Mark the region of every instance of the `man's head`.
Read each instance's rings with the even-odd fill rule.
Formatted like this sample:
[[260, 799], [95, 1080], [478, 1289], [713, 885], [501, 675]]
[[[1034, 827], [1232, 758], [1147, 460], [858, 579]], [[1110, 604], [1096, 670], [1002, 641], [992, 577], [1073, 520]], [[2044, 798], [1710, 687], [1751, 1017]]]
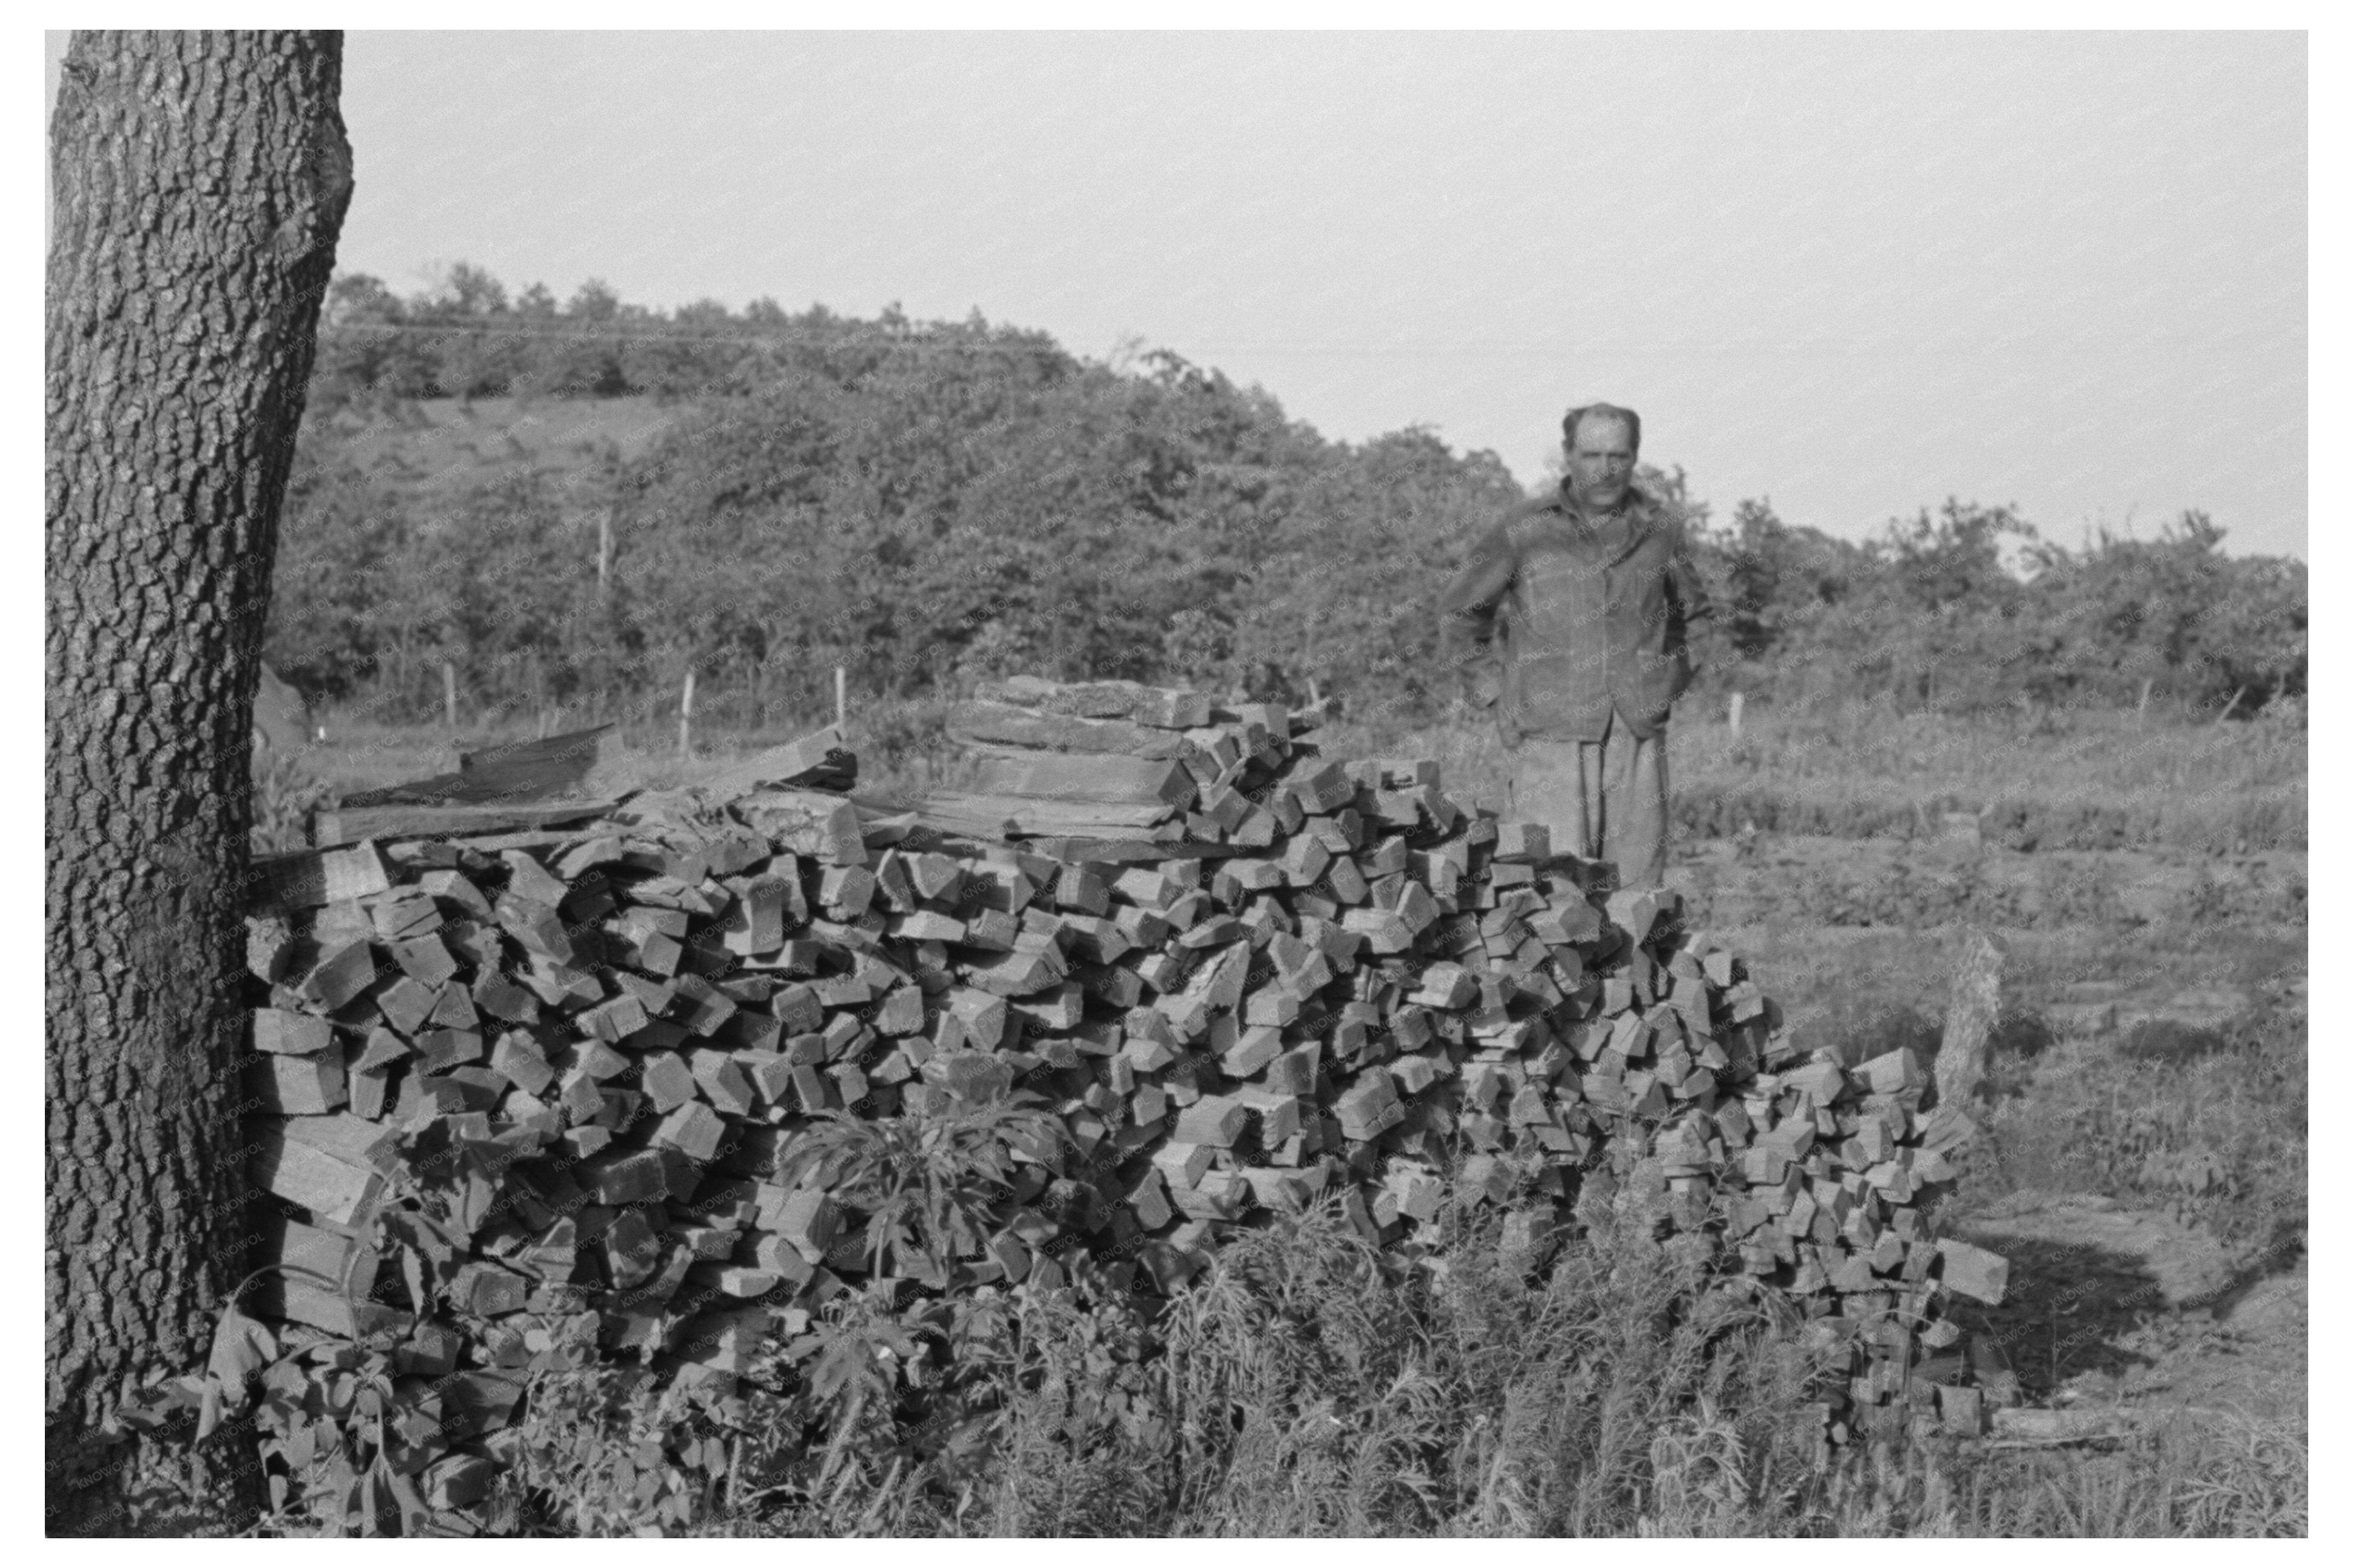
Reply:
[[1635, 412], [1601, 402], [1570, 410], [1563, 422], [1568, 483], [1580, 504], [1605, 512], [1619, 506], [1628, 495], [1640, 445], [1641, 420]]

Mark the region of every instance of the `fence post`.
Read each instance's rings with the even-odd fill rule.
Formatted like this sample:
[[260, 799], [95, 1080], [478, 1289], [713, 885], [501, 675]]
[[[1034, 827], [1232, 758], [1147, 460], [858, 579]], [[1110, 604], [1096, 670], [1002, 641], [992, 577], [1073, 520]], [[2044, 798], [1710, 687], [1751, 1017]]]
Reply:
[[596, 554], [596, 559], [597, 592], [601, 600], [607, 593], [612, 550], [612, 508], [608, 505], [598, 513]]
[[695, 684], [695, 672], [691, 667], [685, 674], [680, 710], [678, 751], [681, 759], [691, 755], [691, 733]]
[[1744, 694], [1736, 690], [1730, 695], [1728, 709], [1728, 724], [1731, 737], [1736, 741], [1739, 739], [1742, 730], [1744, 705]]
[[836, 729], [838, 734], [846, 735], [846, 671], [844, 667], [837, 665], [834, 669], [834, 679], [836, 703]]
[[1975, 926], [1964, 925], [1954, 959], [1948, 1005], [1934, 1071], [1939, 1106], [1957, 1110], [1968, 1105], [1989, 1072], [1988, 1047], [1990, 1033], [2000, 1016], [2003, 952]]
[[453, 662], [445, 658], [442, 662], [442, 671], [445, 704], [446, 727], [453, 732], [458, 729], [459, 720], [457, 679]]

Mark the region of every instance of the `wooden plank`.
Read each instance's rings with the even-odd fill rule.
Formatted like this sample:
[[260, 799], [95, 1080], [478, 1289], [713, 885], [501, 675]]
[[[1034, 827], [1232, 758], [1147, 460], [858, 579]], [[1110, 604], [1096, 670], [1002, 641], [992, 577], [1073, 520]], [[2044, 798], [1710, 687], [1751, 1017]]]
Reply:
[[291, 1118], [269, 1129], [289, 1140], [352, 1164], [364, 1166], [388, 1175], [398, 1166], [398, 1131], [348, 1115], [332, 1116]]
[[265, 1008], [255, 1010], [252, 1016], [252, 1042], [257, 1051], [277, 1054], [311, 1055], [326, 1049], [332, 1038], [332, 1028], [326, 1019], [303, 1014]]
[[794, 911], [799, 900], [798, 879], [769, 874], [747, 879], [731, 879], [725, 885], [738, 896], [722, 921], [722, 945], [740, 957], [773, 952], [783, 945], [786, 930], [806, 919], [806, 908]]
[[1189, 773], [1176, 761], [1128, 756], [1103, 756], [1042, 752], [1020, 757], [983, 758], [976, 785], [976, 793], [1118, 805], [1160, 805], [1181, 809], [1193, 799], [1197, 789]]
[[848, 791], [857, 784], [858, 760], [840, 731], [829, 726], [795, 741], [766, 749], [699, 782], [696, 786], [715, 800], [729, 800], [765, 788], [806, 788]]
[[332, 1045], [312, 1054], [263, 1056], [251, 1060], [244, 1072], [244, 1087], [258, 1110], [289, 1115], [325, 1114], [341, 1109], [347, 1100], [347, 1082], [343, 1055], [340, 1045]]
[[385, 1173], [371, 1162], [371, 1152], [379, 1145], [390, 1146], [387, 1128], [353, 1116], [317, 1116], [247, 1123], [253, 1135], [248, 1172], [257, 1186], [305, 1208], [323, 1221], [344, 1226], [355, 1225], [384, 1192]]
[[391, 885], [387, 868], [375, 844], [361, 842], [343, 848], [319, 848], [256, 858], [251, 868], [252, 902], [258, 910], [290, 910], [322, 907], [333, 902], [369, 897], [388, 890]]
[[586, 826], [520, 831], [465, 837], [465, 847], [469, 849], [492, 853], [510, 848], [534, 849], [566, 847], [580, 842], [583, 832], [592, 830]]
[[1497, 824], [1497, 837], [1492, 858], [1497, 862], [1518, 863], [1535, 863], [1550, 858], [1551, 850], [1548, 828], [1539, 824], [1505, 822]]
[[960, 966], [973, 985], [1001, 996], [1023, 996], [1060, 985], [1067, 977], [1067, 968], [1050, 951], [1036, 952], [1016, 951], [966, 963]]
[[949, 735], [982, 755], [1014, 757], [1043, 752], [1127, 756], [1158, 760], [1179, 760], [1195, 749], [1179, 732], [1120, 720], [1098, 720], [1043, 712], [999, 702], [967, 701], [952, 709], [946, 724]]
[[484, 805], [390, 805], [320, 814], [315, 835], [319, 845], [340, 845], [365, 839], [440, 839], [508, 834], [589, 821], [603, 816], [621, 803], [616, 798], [554, 803]]
[[459, 800], [515, 802], [549, 799], [583, 784], [597, 761], [601, 737], [614, 726], [608, 722], [576, 731], [459, 755], [459, 769], [466, 786]]
[[1229, 1148], [1240, 1138], [1247, 1123], [1246, 1108], [1238, 1096], [1204, 1096], [1181, 1111], [1174, 1133], [1175, 1142], [1218, 1148]]
[[322, 1289], [364, 1295], [375, 1282], [379, 1256], [353, 1236], [273, 1215], [260, 1220], [257, 1240], [258, 1262], [304, 1278]]
[[366, 1298], [375, 1283], [379, 1256], [351, 1236], [273, 1215], [261, 1221], [257, 1239], [257, 1262], [265, 1268], [254, 1282], [249, 1300], [258, 1317], [308, 1324], [343, 1337], [355, 1337], [403, 1323], [406, 1315]]
[[1131, 865], [1165, 861], [1219, 859], [1250, 855], [1252, 850], [1243, 846], [1193, 841], [1169, 842], [1126, 837], [1048, 837], [1028, 838], [1025, 847], [1041, 856], [1063, 861]]
[[1065, 685], [1033, 677], [1016, 676], [997, 683], [983, 684], [976, 694], [979, 698], [1038, 709], [1050, 713], [1095, 719], [1131, 719], [1148, 725], [1178, 731], [1208, 724], [1214, 706], [1207, 694], [1117, 680]]
[[550, 800], [583, 784], [597, 760], [599, 738], [612, 727], [609, 722], [576, 731], [499, 746], [473, 753], [460, 753], [459, 771], [346, 795], [341, 803], [345, 809], [367, 809], [396, 805], [508, 805]]
[[1130, 715], [1140, 723], [1174, 730], [1190, 729], [1208, 722], [1213, 711], [1213, 705], [1207, 694], [1175, 689], [1146, 688], [1135, 701]]
[[1037, 835], [1120, 839], [1133, 837], [1136, 829], [1149, 829], [1167, 821], [1176, 814], [1166, 805], [1120, 805], [1029, 799], [1021, 796], [965, 792], [937, 792], [926, 797], [916, 809], [923, 822], [936, 828], [994, 841]]
[[1941, 1266], [1940, 1277], [1947, 1289], [1989, 1305], [1999, 1305], [2006, 1292], [2010, 1261], [2000, 1255], [1953, 1238], [1944, 1238], [1936, 1243]]
[[1397, 1096], [1394, 1079], [1388, 1072], [1377, 1069], [1360, 1075], [1352, 1087], [1338, 1099], [1333, 1107], [1345, 1136], [1358, 1142], [1369, 1142], [1403, 1119], [1404, 1110]]
[[330, 946], [295, 991], [304, 1003], [323, 1012], [332, 1012], [350, 1002], [375, 980], [375, 963], [368, 941], [362, 939]]
[[776, 1217], [775, 1233], [810, 1264], [821, 1263], [839, 1235], [842, 1221], [841, 1211], [827, 1194], [816, 1189], [806, 1188], [794, 1191], [780, 1206]]
[[847, 797], [810, 791], [777, 790], [754, 792], [733, 802], [733, 810], [752, 829], [797, 854], [811, 856], [829, 866], [865, 866], [867, 858], [859, 807]]

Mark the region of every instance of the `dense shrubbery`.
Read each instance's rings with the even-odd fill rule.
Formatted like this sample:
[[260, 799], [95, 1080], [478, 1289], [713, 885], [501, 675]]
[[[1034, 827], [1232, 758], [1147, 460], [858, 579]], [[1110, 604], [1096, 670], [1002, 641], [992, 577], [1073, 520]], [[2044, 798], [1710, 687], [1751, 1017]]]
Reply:
[[1724, 613], [1704, 633], [1717, 679], [1776, 699], [1891, 695], [1901, 708], [1933, 707], [1963, 711], [2016, 705], [2113, 707], [2138, 701], [2145, 681], [2152, 698], [2172, 706], [2253, 711], [2277, 697], [2302, 697], [2306, 681], [2306, 574], [2299, 561], [2222, 554], [2222, 530], [2194, 510], [2148, 542], [2103, 534], [2078, 552], [2042, 540], [2010, 509], [1947, 500], [1938, 512], [1891, 523], [1880, 537], [1857, 545], [1783, 523], [1765, 501], [1740, 502], [1728, 527], [1708, 532], [1702, 564], [1720, 595]]
[[[627, 306], [593, 283], [561, 308], [540, 288], [512, 300], [488, 274], [460, 266], [440, 292], [403, 301], [364, 276], [335, 285], [282, 539], [269, 657], [313, 694], [377, 701], [387, 718], [422, 716], [439, 695], [430, 666], [452, 660], [476, 706], [584, 706], [610, 713], [668, 698], [694, 668], [704, 711], [744, 723], [821, 712], [832, 665], [847, 665], [860, 693], [921, 697], [975, 674], [1120, 675], [1294, 697], [1314, 689], [1406, 719], [1431, 717], [1453, 693], [1437, 658], [1432, 598], [1471, 535], [1519, 494], [1493, 453], [1455, 454], [1423, 429], [1340, 444], [1287, 418], [1272, 397], [1159, 352], [1120, 368], [1074, 358], [1043, 334], [970, 322], [923, 323], [702, 304], [665, 314]], [[1705, 680], [1783, 703], [1884, 693], [1902, 708], [2133, 703], [2147, 685], [2163, 704], [2253, 710], [2305, 688], [2306, 574], [2300, 562], [2222, 555], [2220, 529], [2194, 512], [2151, 542], [2105, 538], [2075, 552], [2042, 542], [2011, 510], [1952, 501], [1860, 545], [1783, 523], [1763, 501], [1742, 501], [1721, 527], [1695, 506], [1702, 564], [1724, 611], [1698, 629]], [[691, 399], [681, 418], [642, 461], [614, 465], [589, 505], [556, 475], [521, 473], [442, 489], [428, 508], [356, 460], [348, 415], [418, 397], [622, 396]], [[611, 589], [595, 580], [595, 513], [609, 503], [617, 529]], [[1650, 479], [1680, 495], [1680, 474]]]

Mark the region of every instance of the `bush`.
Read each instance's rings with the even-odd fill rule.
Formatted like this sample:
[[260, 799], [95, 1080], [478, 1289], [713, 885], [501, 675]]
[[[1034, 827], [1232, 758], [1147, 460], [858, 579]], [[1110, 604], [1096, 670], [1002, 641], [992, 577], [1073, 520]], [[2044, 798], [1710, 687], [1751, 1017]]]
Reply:
[[1700, 635], [1707, 682], [1793, 706], [1887, 697], [1900, 709], [1975, 712], [2006, 709], [2137, 706], [2143, 696], [2186, 712], [2253, 714], [2274, 700], [2299, 701], [2306, 689], [2307, 590], [2304, 563], [2280, 558], [2223, 556], [2224, 531], [2202, 512], [2189, 511], [2148, 542], [2101, 532], [2080, 552], [2043, 541], [2011, 510], [1952, 500], [1858, 545], [1784, 523], [1764, 501], [1742, 501], [1728, 527], [1696, 535], [1703, 574], [1719, 598], [1723, 614]]

